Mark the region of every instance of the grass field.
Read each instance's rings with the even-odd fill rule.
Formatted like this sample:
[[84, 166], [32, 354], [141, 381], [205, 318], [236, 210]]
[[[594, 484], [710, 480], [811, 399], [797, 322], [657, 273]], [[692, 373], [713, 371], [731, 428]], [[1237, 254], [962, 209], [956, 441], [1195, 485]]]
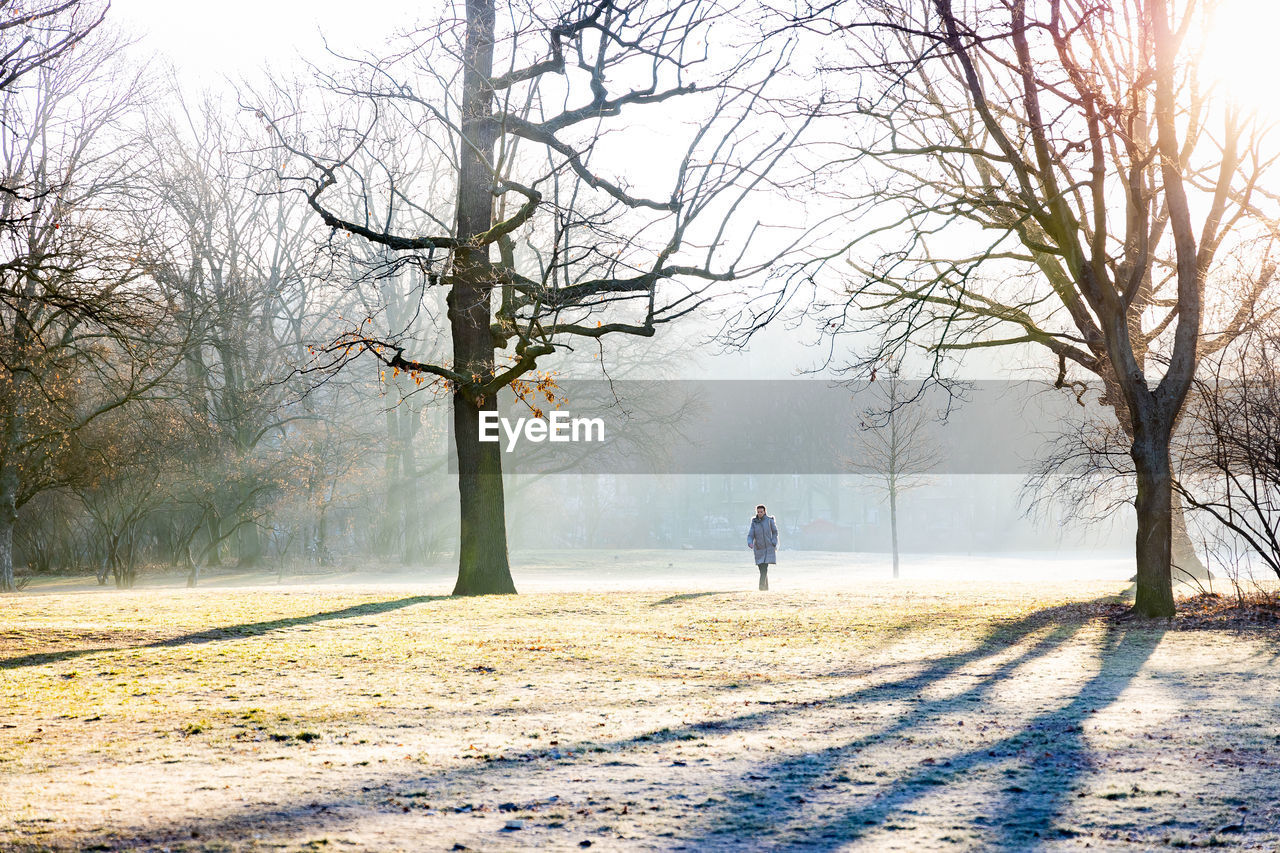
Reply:
[[406, 586], [309, 585], [97, 592], [38, 585], [0, 602], [0, 849], [9, 850], [778, 850], [1137, 850], [1207, 847], [1275, 850], [1280, 844], [1280, 638], [1277, 628], [1223, 629], [1183, 620], [1145, 624], [1117, 620], [1122, 582], [999, 584], [867, 581], [859, 589], [759, 593], [730, 589], [542, 593], [472, 600], [423, 595]]

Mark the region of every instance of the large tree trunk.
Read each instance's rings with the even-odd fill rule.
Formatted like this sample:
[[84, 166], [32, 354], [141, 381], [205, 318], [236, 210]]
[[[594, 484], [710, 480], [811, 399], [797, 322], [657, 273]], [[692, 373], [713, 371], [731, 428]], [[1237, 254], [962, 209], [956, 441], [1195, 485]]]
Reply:
[[[384, 457], [384, 477], [386, 510], [378, 520], [382, 532], [375, 543], [375, 552], [379, 557], [388, 558], [399, 552], [403, 555], [403, 544], [407, 531], [404, 518], [403, 501], [405, 483], [402, 473], [402, 452], [398, 408], [388, 408], [385, 414], [386, 442]], [[384, 378], [384, 385], [389, 393], [399, 394], [392, 380]], [[401, 400], [398, 406], [405, 406], [405, 402]]]
[[[1187, 529], [1185, 508], [1176, 492], [1172, 495], [1171, 510], [1171, 525], [1172, 529], [1171, 550], [1171, 558], [1175, 579], [1187, 580], [1193, 578], [1204, 579], [1210, 577], [1209, 571], [1199, 557]], [[1108, 399], [1104, 398], [1110, 405], [1127, 437], [1132, 441], [1134, 437], [1133, 426], [1123, 403], [1111, 404]], [[1107, 393], [1109, 397], [1114, 393], [1114, 399], [1121, 399], [1119, 391]]]
[[216, 512], [210, 512], [206, 519], [206, 528], [209, 539], [209, 544], [206, 550], [205, 563], [206, 567], [221, 567], [220, 551], [222, 539], [221, 526], [221, 521]]
[[0, 592], [11, 592], [17, 590], [13, 562], [13, 534], [16, 521], [16, 511], [15, 498], [16, 490], [15, 475], [6, 472], [0, 475]]
[[[509, 568], [505, 525], [504, 492], [501, 471], [501, 451], [499, 443], [479, 443], [479, 407], [459, 393], [454, 395], [454, 420], [458, 465], [461, 517], [458, 578], [453, 595], [508, 594], [516, 592]], [[494, 409], [493, 401], [487, 400], [483, 410]]]
[[327, 503], [321, 503], [317, 514], [314, 543], [315, 547], [315, 560], [318, 565], [327, 566], [332, 563], [330, 552], [327, 543]]
[[[493, 279], [486, 246], [472, 246], [466, 242], [492, 227], [494, 176], [492, 166], [497, 129], [491, 119], [493, 97], [489, 81], [492, 74], [495, 17], [493, 0], [467, 0], [466, 62], [463, 78], [461, 131], [466, 142], [461, 146], [457, 214], [457, 237], [463, 246], [455, 250], [448, 306], [456, 371], [483, 383], [494, 371], [494, 342], [490, 331]], [[515, 592], [508, 561], [500, 443], [479, 442], [479, 412], [497, 409], [493, 395], [478, 397], [467, 388], [457, 388], [453, 396], [454, 435], [457, 452], [460, 507], [459, 573], [453, 595], [510, 594]]]
[[260, 530], [256, 521], [246, 514], [240, 520], [239, 528], [237, 532], [238, 546], [238, 560], [237, 564], [239, 568], [255, 568], [260, 564], [263, 552]]
[[[397, 559], [405, 565], [417, 564], [423, 561], [426, 521], [421, 508], [424, 502], [420, 493], [414, 441], [420, 425], [420, 412], [414, 410], [408, 401], [402, 400], [397, 407], [388, 411], [386, 419], [387, 439], [384, 467], [387, 509], [380, 522], [382, 526], [379, 544], [379, 556]], [[388, 380], [390, 393], [400, 394], [399, 389]]]
[[402, 532], [402, 548], [400, 559], [404, 565], [421, 564], [425, 560], [426, 518], [422, 508], [425, 502], [418, 488], [419, 474], [413, 442], [419, 423], [419, 413], [410, 410], [401, 420], [402, 434], [406, 436], [402, 445], [401, 466], [403, 473], [400, 489], [401, 495], [401, 513], [399, 521]]
[[[1185, 508], [1176, 491], [1172, 496], [1171, 512], [1172, 534], [1171, 555], [1174, 577], [1183, 580], [1194, 578], [1204, 579], [1210, 577], [1208, 569], [1200, 559], [1191, 540], [1187, 529]], [[1135, 436], [1132, 418], [1124, 401], [1124, 395], [1113, 371], [1109, 370], [1103, 375], [1104, 389], [1103, 403], [1110, 407], [1126, 437], [1132, 442]]]
[[1175, 613], [1170, 566], [1172, 555], [1172, 476], [1167, 439], [1162, 442], [1158, 436], [1135, 440], [1132, 449], [1132, 457], [1137, 474], [1136, 512], [1137, 516], [1136, 552], [1137, 569], [1134, 613], [1148, 617], [1172, 617]]

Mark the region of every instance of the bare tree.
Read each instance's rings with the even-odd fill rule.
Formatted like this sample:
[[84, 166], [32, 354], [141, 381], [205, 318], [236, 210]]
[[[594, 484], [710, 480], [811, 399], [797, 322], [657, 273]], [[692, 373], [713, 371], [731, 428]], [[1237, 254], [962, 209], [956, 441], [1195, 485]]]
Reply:
[[929, 412], [921, 382], [910, 382], [901, 378], [896, 369], [889, 369], [873, 386], [879, 398], [875, 406], [863, 413], [853, 438], [853, 454], [849, 460], [849, 467], [856, 472], [870, 477], [889, 504], [893, 579], [899, 579], [898, 500], [903, 493], [926, 483], [925, 476], [938, 465], [942, 457], [931, 433], [938, 419]]
[[200, 488], [192, 478], [184, 491], [195, 514], [185, 528], [191, 538], [203, 532], [202, 558], [216, 565], [225, 543], [232, 543], [239, 566], [254, 567], [263, 555], [259, 524], [270, 494], [284, 474], [278, 467], [286, 461], [267, 446], [294, 419], [314, 417], [302, 407], [288, 407], [286, 401], [299, 395], [299, 386], [285, 381], [304, 354], [315, 319], [307, 308], [308, 263], [314, 248], [308, 238], [312, 216], [302, 201], [265, 192], [261, 177], [246, 163], [247, 134], [212, 97], [192, 106], [182, 101], [172, 115], [151, 117], [148, 135], [154, 166], [147, 174], [149, 205], [139, 226], [150, 234], [142, 253], [149, 273], [171, 305], [173, 323], [185, 326], [192, 339], [174, 382], [175, 392], [186, 398], [193, 424], [202, 424], [210, 440], [198, 443], [208, 454], [189, 474], [206, 481]]
[[[103, 22], [110, 4], [96, 0], [36, 0], [32, 3], [15, 0], [0, 0], [0, 90], [10, 89], [27, 73], [53, 63], [74, 48]], [[16, 187], [6, 186], [4, 191], [13, 191]]]
[[1280, 336], [1273, 328], [1244, 335], [1232, 348], [1207, 361], [1196, 383], [1179, 444], [1181, 463], [1179, 489], [1189, 505], [1207, 515], [1244, 543], [1280, 578]]
[[[859, 223], [843, 247], [808, 269], [842, 257], [856, 269], [837, 328], [851, 329], [871, 315], [880, 333], [870, 364], [919, 344], [938, 370], [947, 355], [992, 347], [1043, 348], [1057, 361], [1059, 386], [1099, 376], [1126, 436], [1136, 478], [1137, 614], [1172, 615], [1173, 474], [1168, 448], [1200, 356], [1230, 341], [1273, 283], [1271, 199], [1257, 189], [1269, 159], [1261, 148], [1260, 128], [1240, 111], [1212, 98], [1197, 78], [1195, 39], [1205, 11], [1201, 4], [1146, 0], [1086, 4], [1025, 0], [954, 4], [948, 0], [834, 6], [802, 17], [805, 26], [842, 35], [861, 89], [846, 105], [859, 122], [836, 167], [864, 166], [865, 187], [847, 194]], [[1247, 284], [1240, 302], [1215, 301], [1213, 286], [1227, 260]]]
[[133, 588], [140, 565], [156, 538], [152, 519], [156, 512], [174, 500], [172, 469], [190, 447], [186, 419], [172, 399], [138, 399], [98, 418], [73, 433], [67, 468], [66, 486], [84, 511], [91, 540], [96, 544], [98, 583], [104, 585], [109, 574], [118, 588]]
[[18, 509], [34, 495], [65, 483], [62, 461], [77, 430], [149, 392], [162, 380], [175, 350], [165, 328], [166, 308], [147, 284], [138, 263], [136, 237], [123, 225], [140, 165], [131, 122], [141, 97], [139, 77], [114, 60], [119, 45], [109, 37], [80, 42], [78, 50], [59, 49], [0, 92], [0, 185], [11, 189], [0, 197], [0, 590], [13, 589], [12, 532]]
[[[580, 345], [597, 346], [607, 334], [653, 336], [659, 326], [695, 311], [720, 284], [760, 272], [779, 245], [753, 222], [745, 201], [786, 154], [803, 125], [767, 129], [751, 120], [766, 112], [765, 90], [785, 61], [785, 53], [757, 39], [716, 52], [717, 27], [732, 28], [725, 9], [703, 0], [644, 2], [600, 0], [531, 6], [467, 0], [463, 17], [415, 32], [390, 56], [356, 61], [344, 76], [326, 78], [330, 90], [347, 99], [348, 109], [325, 108], [341, 117], [326, 151], [306, 142], [306, 131], [284, 117], [301, 107], [257, 107], [286, 158], [302, 171], [281, 170], [282, 182], [300, 188], [338, 241], [352, 235], [395, 251], [422, 269], [427, 286], [447, 291], [447, 352], [435, 358], [410, 337], [374, 335], [359, 327], [323, 351], [327, 368], [368, 352], [390, 368], [442, 384], [452, 398], [461, 516], [457, 594], [513, 593], [506, 541], [501, 448], [479, 440], [480, 415], [495, 409], [497, 392], [536, 369], [540, 360]], [[446, 191], [412, 186], [413, 175], [352, 169], [357, 151], [376, 156], [389, 137], [381, 128], [384, 116], [409, 124], [420, 147], [446, 166]], [[685, 118], [659, 138], [639, 124], [646, 118], [675, 112]], [[389, 222], [374, 217], [395, 196], [415, 215]]]

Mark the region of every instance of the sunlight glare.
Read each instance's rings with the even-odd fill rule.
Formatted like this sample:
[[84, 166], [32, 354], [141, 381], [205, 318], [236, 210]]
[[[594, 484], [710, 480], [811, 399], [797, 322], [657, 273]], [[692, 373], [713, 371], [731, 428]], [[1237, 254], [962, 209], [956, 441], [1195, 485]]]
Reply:
[[1280, 4], [1272, 0], [1221, 0], [1212, 13], [1212, 23], [1205, 35], [1205, 50], [1201, 66], [1202, 76], [1214, 85], [1219, 97], [1271, 119], [1280, 119], [1280, 95], [1277, 91], [1275, 67], [1276, 44], [1275, 35], [1280, 29]]

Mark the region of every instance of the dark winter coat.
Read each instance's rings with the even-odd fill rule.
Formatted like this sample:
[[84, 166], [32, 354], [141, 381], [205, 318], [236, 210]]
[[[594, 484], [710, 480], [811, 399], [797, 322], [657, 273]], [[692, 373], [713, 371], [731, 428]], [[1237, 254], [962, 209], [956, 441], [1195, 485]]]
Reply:
[[776, 563], [776, 548], [778, 540], [778, 533], [775, 521], [772, 516], [766, 515], [762, 518], [752, 518], [747, 535], [747, 544], [753, 548], [754, 554], [754, 562], [758, 565], [764, 563], [772, 564]]

